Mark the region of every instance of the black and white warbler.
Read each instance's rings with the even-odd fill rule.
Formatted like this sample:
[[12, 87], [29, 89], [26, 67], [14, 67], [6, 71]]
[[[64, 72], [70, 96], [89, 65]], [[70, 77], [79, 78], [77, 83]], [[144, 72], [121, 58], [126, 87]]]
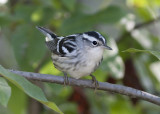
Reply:
[[113, 50], [108, 46], [106, 45], [106, 41], [104, 37], [99, 33], [94, 31], [86, 32], [77, 34], [73, 34], [68, 36], [62, 37], [64, 36], [58, 36], [48, 29], [47, 29], [43, 27], [35, 27], [39, 30], [46, 36], [46, 44], [49, 49], [52, 53], [52, 60], [55, 67], [56, 68], [64, 73], [64, 84], [69, 83], [67, 75], [68, 74], [72, 77], [78, 79], [84, 76], [90, 75], [92, 77], [92, 81], [94, 82], [96, 88], [98, 86], [98, 82], [94, 76], [90, 73], [93, 73], [97, 68], [100, 64], [102, 60], [103, 56], [104, 49]]

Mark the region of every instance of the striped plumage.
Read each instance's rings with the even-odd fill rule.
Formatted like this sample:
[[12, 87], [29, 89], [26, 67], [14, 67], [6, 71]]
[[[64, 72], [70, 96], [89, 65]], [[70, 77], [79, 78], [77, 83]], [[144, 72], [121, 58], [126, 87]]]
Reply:
[[100, 33], [93, 31], [83, 33], [75, 34], [63, 37], [56, 36], [54, 33], [47, 29], [42, 27], [37, 27], [46, 37], [46, 44], [48, 48], [52, 51], [52, 58], [54, 66], [61, 71], [68, 74], [72, 77], [76, 78], [77, 79], [84, 76], [91, 75], [91, 73], [95, 71], [96, 69], [100, 64], [102, 60], [104, 49], [110, 49], [111, 51], [111, 48], [106, 45], [106, 41], [105, 39]]

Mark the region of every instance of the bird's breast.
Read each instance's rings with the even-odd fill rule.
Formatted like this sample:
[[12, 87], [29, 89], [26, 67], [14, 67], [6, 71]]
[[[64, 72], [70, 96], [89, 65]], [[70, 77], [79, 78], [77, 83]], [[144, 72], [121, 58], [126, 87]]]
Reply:
[[99, 65], [102, 59], [103, 55], [103, 50], [99, 49], [94, 49], [96, 50], [88, 50], [88, 52], [84, 53], [84, 52], [77, 54], [79, 55], [75, 58], [61, 57], [60, 57], [56, 55], [53, 54], [52, 57], [53, 62], [56, 68], [62, 71], [67, 73], [72, 77], [78, 79], [84, 76], [90, 75], [93, 71], [94, 72]]
[[81, 60], [75, 67], [76, 70], [74, 71], [69, 72], [69, 73], [71, 76], [72, 77], [76, 78], [76, 79], [80, 78], [84, 76], [90, 75], [91, 73], [95, 71], [100, 64], [103, 57], [103, 53], [104, 51], [100, 49], [96, 49], [94, 50], [88, 50], [88, 52], [84, 53], [79, 56], [80, 57], [79, 60]]

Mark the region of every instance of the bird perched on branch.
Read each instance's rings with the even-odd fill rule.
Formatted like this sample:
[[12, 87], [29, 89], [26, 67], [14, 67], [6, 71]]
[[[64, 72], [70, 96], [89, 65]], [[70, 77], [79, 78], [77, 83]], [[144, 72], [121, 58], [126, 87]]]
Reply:
[[106, 40], [100, 33], [93, 31], [76, 34], [69, 35], [64, 37], [65, 36], [58, 36], [50, 30], [46, 28], [42, 27], [36, 27], [37, 29], [43, 33], [46, 37], [45, 41], [47, 46], [52, 53], [52, 55], [51, 55], [53, 63], [55, 67], [56, 68], [64, 73], [64, 84], [69, 84], [69, 81], [67, 75], [68, 74], [72, 77], [78, 79], [84, 76], [90, 75], [92, 78], [93, 83], [95, 84], [95, 88], [99, 87], [98, 86], [98, 82], [94, 76], [92, 74], [97, 68], [100, 64], [102, 60], [103, 56], [103, 53], [105, 49], [111, 50], [113, 49], [106, 45]]

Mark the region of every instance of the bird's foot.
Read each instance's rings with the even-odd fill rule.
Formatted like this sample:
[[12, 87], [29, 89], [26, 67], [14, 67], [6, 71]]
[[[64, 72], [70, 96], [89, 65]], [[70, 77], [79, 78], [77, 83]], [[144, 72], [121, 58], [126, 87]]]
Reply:
[[99, 86], [99, 84], [95, 77], [94, 75], [93, 77], [92, 73], [90, 76], [92, 77], [92, 84], [96, 85], [95, 86], [95, 92]]
[[67, 74], [68, 73], [64, 73], [64, 86], [71, 84], [69, 82], [69, 80]]

